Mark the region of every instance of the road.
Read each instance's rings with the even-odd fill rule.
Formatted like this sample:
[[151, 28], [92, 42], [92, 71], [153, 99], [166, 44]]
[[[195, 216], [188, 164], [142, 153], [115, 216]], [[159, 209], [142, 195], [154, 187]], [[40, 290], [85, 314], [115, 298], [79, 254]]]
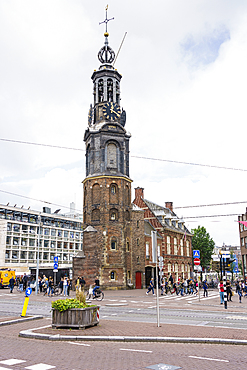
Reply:
[[[76, 370], [82, 369], [91, 370], [97, 369], [101, 370], [141, 370], [149, 368], [155, 369], [173, 369], [180, 368], [184, 370], [236, 369], [241, 370], [247, 368], [247, 347], [243, 346], [199, 344], [161, 343], [142, 343], [136, 342], [132, 343], [110, 342], [51, 342], [18, 337], [19, 332], [26, 329], [39, 327], [50, 323], [51, 298], [33, 294], [30, 298], [28, 314], [41, 314], [46, 318], [42, 320], [17, 324], [0, 328], [0, 370], [22, 370], [26, 369], [35, 370], [57, 369]], [[232, 330], [247, 329], [247, 298], [241, 307], [236, 298], [229, 305], [227, 310], [220, 306], [217, 292], [212, 290], [210, 299], [202, 299], [199, 303], [197, 297], [160, 297], [160, 318], [161, 324], [170, 324], [178, 329], [182, 325], [197, 327], [211, 327], [232, 328]], [[130, 325], [135, 322], [156, 323], [157, 318], [156, 309], [156, 298], [152, 296], [146, 296], [144, 291], [106, 291], [105, 300], [100, 303], [101, 320], [122, 320]], [[0, 316], [19, 316], [22, 308], [24, 296], [15, 292], [11, 296], [8, 291], [0, 291]], [[160, 365], [170, 365], [167, 367]]]

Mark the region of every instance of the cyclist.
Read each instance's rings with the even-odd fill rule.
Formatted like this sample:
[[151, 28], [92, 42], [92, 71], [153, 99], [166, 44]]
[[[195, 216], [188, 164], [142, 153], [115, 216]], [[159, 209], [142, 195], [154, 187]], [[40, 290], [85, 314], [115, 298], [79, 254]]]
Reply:
[[94, 284], [93, 293], [94, 298], [95, 296], [95, 294], [96, 290], [100, 288], [100, 285], [98, 277], [96, 277]]

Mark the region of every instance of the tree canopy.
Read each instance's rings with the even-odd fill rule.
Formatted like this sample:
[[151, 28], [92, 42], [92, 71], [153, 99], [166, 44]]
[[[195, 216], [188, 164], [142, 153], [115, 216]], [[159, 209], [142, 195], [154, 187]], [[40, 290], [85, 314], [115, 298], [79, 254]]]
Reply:
[[192, 238], [192, 249], [195, 250], [199, 250], [200, 252], [200, 256], [201, 266], [205, 268], [209, 266], [210, 264], [212, 254], [215, 246], [215, 242], [213, 240], [210, 236], [205, 227], [198, 226], [196, 229], [192, 229], [192, 233], [194, 234]]

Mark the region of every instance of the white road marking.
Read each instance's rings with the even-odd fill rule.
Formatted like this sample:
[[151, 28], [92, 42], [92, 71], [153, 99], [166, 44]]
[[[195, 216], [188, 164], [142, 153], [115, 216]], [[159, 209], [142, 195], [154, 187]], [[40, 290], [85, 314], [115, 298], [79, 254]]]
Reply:
[[41, 363], [27, 367], [25, 367], [25, 369], [32, 370], [47, 370], [57, 367], [55, 366], [54, 366], [42, 363]]
[[13, 365], [21, 363], [26, 362], [25, 360], [11, 359], [7, 359], [9, 360], [0, 361], [1, 364], [6, 365]]
[[140, 352], [147, 353], [151, 353], [154, 351], [144, 350], [130, 349], [119, 349], [122, 351], [127, 351]]
[[8, 367], [8, 369], [4, 367], [0, 367], [0, 370], [10, 370]]
[[117, 316], [117, 313], [112, 313], [114, 314], [110, 314], [113, 316]]
[[203, 357], [195, 356], [189, 356], [187, 357], [198, 359], [213, 361], [224, 362], [229, 362], [228, 360], [216, 359]]
[[82, 343], [70, 342], [67, 343], [71, 344], [84, 346], [88, 346], [88, 347], [92, 345]]

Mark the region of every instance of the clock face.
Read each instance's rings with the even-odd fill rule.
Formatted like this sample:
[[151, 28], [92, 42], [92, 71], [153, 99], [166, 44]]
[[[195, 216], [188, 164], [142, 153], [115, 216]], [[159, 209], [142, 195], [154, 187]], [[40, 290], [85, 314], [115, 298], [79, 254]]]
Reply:
[[118, 104], [111, 102], [107, 102], [103, 107], [103, 113], [106, 119], [112, 121], [114, 121], [120, 119], [121, 113], [120, 106], [119, 108]]

